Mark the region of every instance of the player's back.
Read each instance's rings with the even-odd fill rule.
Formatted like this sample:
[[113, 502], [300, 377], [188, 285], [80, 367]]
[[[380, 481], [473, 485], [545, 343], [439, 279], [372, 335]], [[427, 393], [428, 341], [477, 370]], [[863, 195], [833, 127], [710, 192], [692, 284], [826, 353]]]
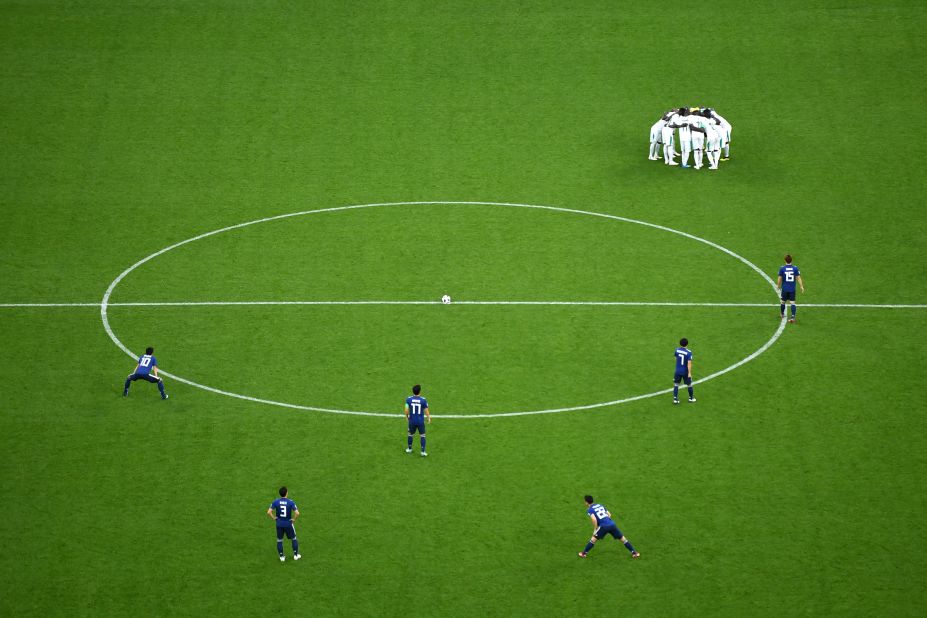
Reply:
[[156, 358], [152, 355], [146, 354], [139, 357], [138, 362], [138, 367], [136, 373], [143, 375], [149, 374], [154, 366], [156, 366]]
[[708, 122], [704, 117], [696, 115], [690, 115], [688, 118], [689, 125], [694, 128], [699, 128], [707, 132], [707, 128]]
[[688, 374], [688, 361], [690, 361], [692, 357], [692, 352], [684, 347], [679, 347], [674, 350], [675, 362], [675, 374]]
[[274, 500], [271, 507], [275, 514], [277, 526], [289, 526], [292, 522], [293, 514], [297, 509], [295, 502], [287, 498], [279, 498]]
[[408, 408], [410, 421], [417, 422], [423, 421], [424, 417], [424, 410], [428, 408], [427, 400], [423, 397], [414, 395], [407, 398], [406, 405]]
[[586, 512], [595, 517], [597, 525], [602, 527], [615, 525], [613, 520], [611, 518], [608, 509], [603, 505], [599, 503], [593, 503]]
[[799, 275], [800, 271], [795, 265], [788, 264], [780, 267], [779, 275], [782, 279], [782, 290], [785, 291], [794, 292], [796, 285], [796, 279]]
[[688, 135], [690, 131], [690, 116], [677, 116], [680, 126], [679, 130], [681, 135]]

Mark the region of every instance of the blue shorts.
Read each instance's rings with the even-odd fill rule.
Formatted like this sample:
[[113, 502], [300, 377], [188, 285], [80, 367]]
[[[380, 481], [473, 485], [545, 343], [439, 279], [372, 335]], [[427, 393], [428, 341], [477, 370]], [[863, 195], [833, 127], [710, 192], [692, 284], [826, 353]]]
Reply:
[[796, 294], [794, 290], [790, 292], [782, 290], [781, 295], [781, 301], [795, 301], [796, 297]]
[[293, 524], [289, 522], [289, 524], [282, 526], [277, 525], [276, 530], [277, 539], [282, 540], [285, 534], [287, 538], [292, 540], [296, 538], [295, 528]]
[[610, 534], [616, 539], [620, 539], [623, 535], [619, 528], [614, 524], [608, 526], [601, 526], [597, 528], [594, 534], [595, 538], [601, 539]]
[[140, 379], [153, 383], [157, 383], [161, 380], [149, 374], [134, 373], [128, 377], [128, 380], [133, 382]]
[[686, 385], [691, 385], [692, 381], [691, 377], [686, 374], [674, 374], [674, 384], [678, 384], [683, 381]]
[[414, 421], [410, 420], [408, 426], [408, 432], [410, 436], [414, 434], [417, 430], [419, 434], [424, 435], [426, 434], [425, 424], [424, 420], [420, 421]]

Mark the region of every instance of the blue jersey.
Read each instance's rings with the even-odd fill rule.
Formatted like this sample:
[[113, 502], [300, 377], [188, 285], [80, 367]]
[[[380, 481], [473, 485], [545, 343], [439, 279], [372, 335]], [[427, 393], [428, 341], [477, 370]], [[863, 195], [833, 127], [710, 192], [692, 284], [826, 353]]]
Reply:
[[426, 399], [420, 396], [413, 396], [408, 397], [405, 404], [409, 411], [409, 423], [424, 424], [424, 410], [428, 408], [428, 404]]
[[688, 362], [692, 360], [693, 356], [692, 352], [688, 349], [684, 347], [679, 347], [674, 351], [675, 359], [675, 375], [688, 375], [689, 371], [688, 366]]
[[591, 516], [595, 518], [597, 526], [600, 527], [615, 526], [615, 523], [609, 515], [608, 509], [603, 504], [595, 503], [588, 508], [587, 513]]
[[800, 276], [800, 272], [797, 266], [791, 265], [784, 265], [779, 270], [778, 276], [782, 279], [781, 288], [783, 292], [795, 292], [796, 288], [796, 279]]
[[138, 366], [135, 373], [139, 375], [147, 375], [151, 373], [152, 368], [156, 366], [157, 362], [154, 356], [145, 354], [138, 358]]
[[270, 507], [274, 511], [276, 518], [276, 525], [279, 527], [286, 527], [292, 524], [293, 513], [298, 510], [297, 506], [294, 501], [287, 498], [279, 498], [274, 500]]

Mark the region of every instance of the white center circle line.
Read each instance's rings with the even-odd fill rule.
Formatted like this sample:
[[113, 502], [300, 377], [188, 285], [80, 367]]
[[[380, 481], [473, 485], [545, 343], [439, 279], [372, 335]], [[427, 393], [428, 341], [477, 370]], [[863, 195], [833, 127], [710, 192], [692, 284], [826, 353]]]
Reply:
[[[376, 207], [427, 205], [482, 205], [537, 209], [591, 216], [640, 225], [672, 233], [707, 245], [735, 258], [755, 271], [776, 291], [776, 286], [772, 279], [753, 263], [733, 251], [706, 239], [672, 228], [639, 220], [597, 212], [541, 205], [500, 202], [470, 201], [414, 201], [362, 204], [303, 211], [258, 219], [210, 231], [173, 244], [143, 258], [127, 268], [110, 283], [100, 303], [101, 320], [106, 333], [117, 346], [133, 359], [138, 358], [115, 334], [110, 324], [108, 314], [109, 300], [119, 283], [138, 267], [174, 249], [199, 240], [222, 233], [262, 223], [300, 216]], [[165, 371], [159, 373], [182, 383], [210, 392], [252, 402], [293, 409], [337, 414], [396, 418], [402, 414], [368, 411], [344, 410], [294, 404], [259, 398], [223, 390], [189, 380]], [[455, 414], [433, 415], [438, 418], [470, 419], [537, 415], [586, 410], [622, 404], [672, 393], [672, 387], [642, 395], [579, 406], [526, 411], [471, 414]], [[698, 380], [693, 384], [701, 384], [741, 367], [766, 351], [778, 340], [784, 330], [786, 321], [780, 319], [778, 327], [770, 338], [756, 351], [732, 365]], [[486, 304], [474, 300], [471, 304]], [[131, 303], [118, 303], [120, 307]], [[509, 304], [513, 303], [496, 302], [495, 304]]]

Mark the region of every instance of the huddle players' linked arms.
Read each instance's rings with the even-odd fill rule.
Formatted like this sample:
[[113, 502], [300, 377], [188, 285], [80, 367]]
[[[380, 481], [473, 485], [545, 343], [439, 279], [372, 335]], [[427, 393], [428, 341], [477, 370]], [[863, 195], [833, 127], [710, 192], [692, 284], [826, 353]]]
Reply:
[[796, 292], [796, 282], [803, 294], [805, 291], [802, 279], [798, 267], [792, 264], [792, 256], [787, 254], [784, 258], [786, 263], [778, 270], [777, 286], [780, 290], [780, 296], [781, 300], [780, 309], [780, 319], [785, 318], [785, 307], [787, 302], [791, 307], [791, 314], [790, 323], [795, 323], [796, 319], [797, 307], [795, 304]]
[[681, 168], [689, 168], [688, 160], [690, 153], [694, 154], [695, 169], [702, 169], [702, 155], [708, 156], [709, 169], [718, 170], [719, 161], [727, 161], [730, 157], [730, 147], [731, 125], [712, 108], [694, 107], [681, 107], [665, 113], [659, 121], [652, 126], [650, 132], [650, 150], [648, 158], [652, 160], [659, 160], [659, 147], [663, 144], [663, 157], [666, 165], [675, 166], [680, 165], [675, 160], [675, 132], [678, 128], [679, 137], [678, 142], [682, 156]]
[[288, 498], [288, 489], [284, 486], [279, 489], [280, 498], [274, 500], [267, 510], [267, 515], [274, 520], [276, 525], [277, 551], [281, 562], [285, 561], [283, 546], [283, 540], [284, 534], [291, 542], [294, 560], [299, 560], [300, 557], [294, 522], [299, 515], [299, 511], [296, 503]]
[[684, 382], [687, 386], [690, 404], [696, 402], [694, 395], [694, 389], [692, 385], [692, 363], [693, 353], [687, 348], [688, 342], [687, 338], [682, 338], [679, 343], [680, 347], [676, 348], [674, 353], [675, 361], [675, 368], [673, 392], [673, 404], [679, 404], [678, 393], [680, 382]]
[[427, 457], [426, 446], [426, 439], [425, 422], [430, 424], [431, 420], [429, 407], [426, 399], [420, 396], [421, 386], [417, 384], [412, 387], [413, 395], [406, 399], [404, 411], [405, 417], [408, 423], [408, 432], [406, 453], [411, 453], [414, 433], [417, 431], [420, 435], [421, 457]]
[[596, 503], [591, 495], [586, 495], [584, 499], [587, 509], [587, 513], [592, 521], [593, 527], [593, 534], [590, 540], [582, 551], [578, 553], [579, 557], [586, 558], [588, 554], [593, 548], [596, 542], [601, 539], [610, 534], [614, 538], [624, 544], [631, 554], [631, 558], [640, 558], [640, 553], [636, 551], [630, 541], [625, 537], [612, 519], [610, 513], [606, 507], [600, 503]]
[[123, 396], [127, 397], [131, 383], [140, 379], [157, 384], [162, 399], [166, 399], [169, 397], [165, 392], [163, 383], [163, 379], [158, 376], [158, 368], [156, 359], [153, 355], [154, 351], [153, 347], [148, 347], [143, 355], [139, 357], [135, 370], [127, 378], [124, 384]]

